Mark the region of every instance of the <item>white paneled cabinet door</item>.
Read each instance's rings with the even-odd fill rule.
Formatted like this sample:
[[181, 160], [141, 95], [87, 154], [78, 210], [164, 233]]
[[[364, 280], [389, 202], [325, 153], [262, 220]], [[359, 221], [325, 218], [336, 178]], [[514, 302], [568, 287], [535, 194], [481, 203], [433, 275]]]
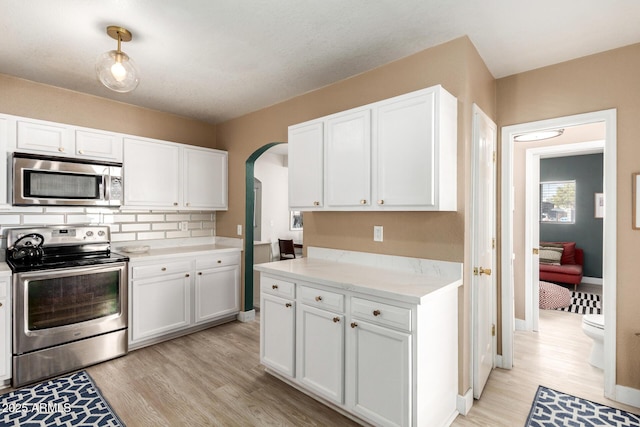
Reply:
[[289, 207], [294, 208], [319, 208], [323, 206], [323, 168], [324, 124], [321, 120], [289, 128], [288, 138], [289, 190]]
[[179, 207], [181, 203], [180, 197], [181, 193], [179, 187], [181, 182], [179, 156], [179, 147], [175, 145], [127, 138], [124, 142], [124, 158], [125, 206], [157, 207]]
[[71, 156], [74, 154], [74, 146], [72, 133], [69, 127], [64, 125], [53, 123], [35, 121], [17, 120], [17, 148], [20, 150], [25, 150], [33, 152], [48, 153]]
[[325, 175], [326, 203], [327, 207], [353, 207], [370, 205], [371, 189], [371, 110], [367, 109], [333, 116], [326, 123], [327, 130]]
[[[407, 426], [411, 424], [411, 338], [410, 334], [378, 326], [359, 320], [353, 320], [348, 328], [349, 332], [347, 354], [347, 370], [348, 404], [355, 413], [377, 425], [392, 426]], [[426, 359], [421, 363], [430, 363]]]
[[222, 151], [218, 151], [184, 148], [183, 154], [184, 158], [183, 162], [184, 178], [184, 194], [183, 201], [185, 207], [196, 209], [227, 209], [227, 153]]
[[275, 370], [284, 375], [291, 377], [295, 377], [295, 306], [293, 301], [262, 293], [261, 298], [261, 320], [260, 324], [261, 334], [260, 346], [261, 356], [261, 362], [266, 366]]
[[436, 199], [435, 188], [435, 174], [436, 168], [434, 132], [434, 110], [435, 94], [431, 92], [383, 104], [377, 110], [377, 137], [374, 144], [376, 152], [375, 158], [377, 166], [376, 197], [375, 204], [386, 207], [416, 207], [435, 206]]
[[122, 136], [116, 134], [90, 131], [84, 130], [75, 130], [75, 156], [79, 158], [89, 158], [115, 162], [122, 162]]
[[[7, 177], [8, 157], [9, 127], [10, 125], [8, 119], [0, 117], [0, 177]], [[10, 208], [10, 196], [8, 193], [8, 187], [7, 183], [4, 179], [0, 182], [4, 182], [4, 185], [0, 185], [0, 209], [5, 208]]]
[[297, 340], [298, 350], [297, 378], [306, 386], [321, 396], [339, 404], [343, 403], [344, 387], [344, 316], [301, 304], [298, 311], [298, 323]]
[[132, 342], [161, 335], [184, 328], [190, 325], [190, 309], [191, 305], [190, 290], [191, 279], [189, 272], [133, 281], [132, 300]]
[[237, 313], [240, 309], [240, 294], [239, 290], [240, 274], [239, 265], [232, 265], [197, 272], [195, 284], [195, 323], [204, 322], [233, 313]]

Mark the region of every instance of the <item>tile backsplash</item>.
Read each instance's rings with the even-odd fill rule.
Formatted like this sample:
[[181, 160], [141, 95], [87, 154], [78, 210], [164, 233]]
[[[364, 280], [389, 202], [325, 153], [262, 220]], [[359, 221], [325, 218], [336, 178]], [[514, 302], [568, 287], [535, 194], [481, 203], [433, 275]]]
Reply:
[[112, 242], [153, 240], [166, 239], [179, 239], [215, 236], [215, 211], [165, 211], [143, 210], [121, 210], [101, 208], [63, 207], [29, 207], [25, 208], [15, 207], [9, 210], [0, 212], [0, 232], [7, 228], [44, 225], [99, 224], [110, 225]]

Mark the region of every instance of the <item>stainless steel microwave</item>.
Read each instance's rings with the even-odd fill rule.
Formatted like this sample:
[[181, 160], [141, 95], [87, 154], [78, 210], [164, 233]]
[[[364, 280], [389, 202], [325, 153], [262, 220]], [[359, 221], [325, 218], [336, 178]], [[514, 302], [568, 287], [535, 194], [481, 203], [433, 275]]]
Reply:
[[12, 173], [13, 193], [12, 204], [18, 206], [49, 205], [118, 207], [122, 204], [123, 196], [122, 164], [118, 163], [92, 161], [64, 158], [51, 157], [21, 153], [14, 153], [12, 157]]

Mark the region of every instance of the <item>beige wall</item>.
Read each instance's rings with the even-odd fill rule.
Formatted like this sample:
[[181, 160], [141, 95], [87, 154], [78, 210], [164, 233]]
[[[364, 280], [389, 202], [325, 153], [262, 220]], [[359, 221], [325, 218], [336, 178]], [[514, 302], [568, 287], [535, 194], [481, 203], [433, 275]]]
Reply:
[[[216, 231], [219, 236], [236, 237], [236, 225], [242, 224], [244, 230], [245, 190], [245, 161], [258, 148], [270, 142], [287, 141], [287, 126], [434, 85], [439, 84], [458, 98], [458, 212], [322, 212], [306, 213], [304, 217], [304, 245], [461, 262], [469, 256], [466, 249], [468, 222], [466, 207], [469, 194], [468, 172], [470, 168], [471, 112], [474, 101], [491, 117], [495, 117], [495, 81], [467, 37], [441, 45], [354, 77], [237, 119], [218, 125], [217, 139], [219, 148], [229, 150], [229, 210], [217, 214]], [[470, 291], [466, 281], [460, 292], [460, 353], [460, 393], [464, 392], [469, 388], [470, 341], [469, 337]], [[373, 242], [373, 225], [384, 225], [385, 239], [382, 243]]]
[[640, 144], [637, 139], [640, 134], [640, 79], [637, 74], [640, 67], [640, 43], [626, 47], [497, 80], [498, 126], [503, 126], [613, 108], [617, 109], [617, 329], [617, 362], [616, 383], [640, 390], [640, 338], [634, 335], [640, 332], [640, 311], [637, 307], [640, 296], [640, 290], [635, 267], [638, 261], [637, 250], [640, 246], [640, 232], [631, 229], [631, 173], [640, 172]]
[[122, 95], [123, 102], [115, 101], [0, 74], [0, 113], [8, 114], [128, 134], [212, 148], [216, 148], [216, 127], [210, 124], [171, 114], [126, 104], [127, 94]]

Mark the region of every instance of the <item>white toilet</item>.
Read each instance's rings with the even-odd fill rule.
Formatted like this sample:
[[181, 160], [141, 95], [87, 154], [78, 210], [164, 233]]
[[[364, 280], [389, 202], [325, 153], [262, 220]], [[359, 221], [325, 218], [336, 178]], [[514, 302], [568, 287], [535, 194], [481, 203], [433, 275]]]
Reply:
[[589, 363], [593, 366], [602, 369], [604, 368], [604, 315], [600, 314], [587, 314], [583, 316], [582, 324], [582, 328], [585, 334], [593, 340], [593, 344], [589, 358]]

